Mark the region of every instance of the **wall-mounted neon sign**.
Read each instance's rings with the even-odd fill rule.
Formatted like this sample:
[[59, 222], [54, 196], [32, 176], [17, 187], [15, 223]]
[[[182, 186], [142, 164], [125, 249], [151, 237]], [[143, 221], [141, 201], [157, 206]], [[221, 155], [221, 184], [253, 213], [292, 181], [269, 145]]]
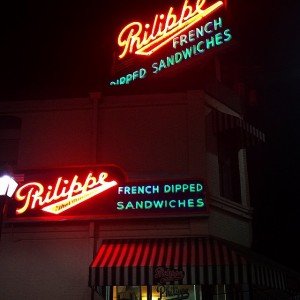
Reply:
[[[120, 32], [117, 39], [117, 43], [119, 47], [119, 62], [116, 63], [122, 66], [122, 61], [129, 57], [135, 56], [134, 61], [139, 56], [144, 56], [145, 59], [132, 67], [127, 74], [124, 74], [124, 67], [122, 73], [114, 79], [110, 81], [110, 86], [126, 85], [140, 79], [144, 79], [157, 74], [164, 70], [196, 57], [200, 57], [210, 50], [221, 46], [231, 41], [232, 37], [230, 29], [225, 27], [223, 18], [215, 15], [224, 5], [223, 1], [217, 1], [207, 4], [205, 0], [198, 0], [193, 4], [185, 0], [181, 8], [176, 10], [171, 6], [166, 14], [156, 14], [152, 22], [144, 23], [136, 21], [130, 23], [124, 27]], [[164, 57], [157, 57], [161, 53]], [[164, 52], [158, 51], [163, 48]], [[129, 69], [127, 64], [125, 69]]]
[[132, 184], [118, 187], [118, 200], [116, 204], [119, 211], [156, 210], [165, 210], [180, 209], [184, 210], [195, 209], [203, 209], [205, 206], [203, 183], [190, 181], [191, 182], [185, 182], [169, 183], [169, 182], [153, 184]]
[[153, 22], [151, 26], [148, 22], [144, 25], [140, 22], [131, 22], [122, 29], [118, 37], [118, 44], [122, 50], [122, 51], [118, 58], [123, 58], [129, 53], [133, 53], [139, 55], [150, 55], [170, 41], [216, 10], [223, 5], [223, 1], [218, 1], [207, 7], [203, 8], [205, 4], [206, 0], [197, 0], [194, 6], [189, 4], [189, 0], [185, 0], [180, 12], [177, 16], [173, 7], [170, 7], [167, 14], [156, 14]]
[[78, 175], [75, 175], [71, 180], [60, 177], [58, 178], [53, 186], [51, 185], [45, 186], [41, 183], [37, 182], [30, 182], [20, 187], [16, 192], [15, 199], [22, 204], [21, 208], [16, 209], [16, 214], [23, 214], [29, 209], [33, 209], [37, 206], [41, 208], [44, 211], [54, 214], [59, 214], [91, 198], [118, 184], [115, 180], [110, 181], [106, 181], [108, 177], [108, 173], [102, 172], [98, 175], [95, 176], [90, 172], [85, 179], [81, 182]]
[[11, 222], [22, 221], [28, 221], [78, 219], [97, 219], [108, 218], [113, 219], [122, 217], [141, 218], [146, 216], [157, 217], [164, 215], [177, 217], [183, 214], [206, 213], [207, 209], [204, 186], [202, 180], [154, 181], [128, 182], [123, 172], [118, 167], [101, 167], [75, 169], [33, 170], [29, 174], [24, 173], [25, 182], [20, 182], [14, 196], [15, 201], [10, 201], [9, 213], [6, 220]]

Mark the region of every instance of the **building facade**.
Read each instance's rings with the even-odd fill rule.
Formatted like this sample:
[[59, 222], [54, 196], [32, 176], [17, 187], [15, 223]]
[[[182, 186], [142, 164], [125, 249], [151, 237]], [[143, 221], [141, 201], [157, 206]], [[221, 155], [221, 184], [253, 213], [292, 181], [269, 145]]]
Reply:
[[[215, 299], [297, 299], [290, 281], [298, 278], [290, 271], [252, 252], [252, 215], [247, 168], [247, 148], [264, 142], [264, 134], [243, 119], [242, 111], [214, 93], [201, 89], [181, 92], [110, 96], [92, 93], [87, 98], [12, 102], [1, 102], [1, 164], [9, 164], [19, 185], [15, 198], [6, 206], [1, 239], [1, 270], [0, 275], [1, 299]], [[66, 182], [56, 190], [56, 198], [51, 193], [55, 186], [48, 187], [49, 194], [34, 192], [34, 187], [25, 194], [23, 186], [29, 182], [46, 189], [47, 174], [54, 169], [56, 178], [76, 178], [77, 194], [85, 188], [79, 170], [92, 170], [96, 172], [113, 172], [114, 168], [122, 173], [122, 179], [115, 184], [116, 197], [104, 192], [99, 205], [88, 211], [89, 202], [69, 204], [76, 191]], [[62, 199], [69, 201], [59, 206], [63, 213], [51, 213], [48, 207]], [[108, 180], [103, 177], [99, 182], [87, 185], [85, 192], [99, 183], [103, 186]], [[25, 198], [32, 202], [24, 204]]]

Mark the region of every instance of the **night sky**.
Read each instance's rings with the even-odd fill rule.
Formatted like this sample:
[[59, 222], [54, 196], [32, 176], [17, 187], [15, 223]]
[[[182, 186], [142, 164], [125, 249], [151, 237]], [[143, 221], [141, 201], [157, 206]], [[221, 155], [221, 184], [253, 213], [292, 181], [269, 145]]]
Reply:
[[[300, 271], [300, 261], [298, 257], [300, 250], [298, 239], [300, 230], [300, 200], [298, 195], [299, 129], [300, 100], [299, 27], [299, 1], [287, 1], [228, 0], [228, 4], [238, 30], [238, 39], [241, 46], [241, 55], [248, 72], [247, 83], [257, 90], [257, 96], [254, 102], [247, 104], [248, 114], [256, 126], [266, 133], [266, 144], [250, 151], [250, 159], [249, 172], [256, 175], [251, 182], [251, 192], [255, 209], [254, 220], [254, 249], [284, 264]], [[101, 91], [106, 82], [111, 62], [112, 45], [116, 30], [119, 25], [149, 12], [156, 12], [154, 7], [160, 7], [162, 1], [139, 0], [135, 1], [126, 0], [109, 3], [103, 9], [103, 1], [60, 1], [50, 0], [34, 1], [10, 1], [6, 4], [1, 4], [1, 34], [2, 40], [0, 100], [41, 99], [88, 96], [89, 91]]]

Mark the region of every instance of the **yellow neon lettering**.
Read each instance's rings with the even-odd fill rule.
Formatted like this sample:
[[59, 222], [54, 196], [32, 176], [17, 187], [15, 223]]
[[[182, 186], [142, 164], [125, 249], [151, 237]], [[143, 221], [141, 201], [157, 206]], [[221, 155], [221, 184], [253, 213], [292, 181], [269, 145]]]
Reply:
[[[205, 9], [202, 9], [206, 1], [207, 0], [197, 0], [195, 7], [194, 7], [187, 2], [190, 0], [185, 0], [178, 18], [173, 12], [173, 7], [170, 7], [166, 16], [166, 18], [163, 14], [155, 16], [151, 30], [149, 23], [144, 26], [139, 22], [132, 22], [125, 26], [121, 31], [118, 37], [118, 45], [123, 49], [119, 57], [121, 59], [129, 53], [133, 53], [137, 55], [150, 55], [162, 47], [171, 40], [217, 9], [223, 5], [223, 1], [217, 1]], [[212, 25], [210, 24], [206, 26]]]

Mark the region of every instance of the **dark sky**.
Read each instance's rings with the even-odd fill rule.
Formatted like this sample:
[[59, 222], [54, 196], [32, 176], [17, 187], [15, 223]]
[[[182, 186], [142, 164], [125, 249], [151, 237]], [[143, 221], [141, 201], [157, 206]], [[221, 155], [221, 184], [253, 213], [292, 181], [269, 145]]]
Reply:
[[[249, 167], [254, 172], [252, 195], [255, 201], [256, 208], [254, 228], [255, 237], [254, 244], [257, 249], [280, 262], [300, 271], [300, 261], [298, 257], [300, 250], [297, 240], [300, 232], [300, 206], [298, 198], [299, 164], [300, 96], [300, 63], [299, 56], [300, 44], [299, 35], [300, 29], [297, 19], [300, 6], [296, 1], [274, 2], [273, 6], [270, 0], [268, 6], [271, 11], [263, 11], [262, 27], [253, 29], [259, 31], [259, 41], [262, 47], [257, 52], [257, 57], [260, 62], [261, 72], [257, 72], [256, 81], [261, 97], [255, 106], [248, 110], [253, 119], [266, 134], [266, 143], [261, 149], [257, 149], [251, 157], [252, 166]], [[249, 43], [249, 52], [254, 51]]]
[[[300, 97], [299, 88], [300, 83], [299, 44], [299, 1], [228, 0], [228, 6], [232, 11], [232, 15], [238, 30], [238, 37], [244, 62], [249, 71], [248, 83], [257, 89], [259, 98], [247, 108], [256, 125], [266, 133], [266, 144], [250, 153], [250, 173], [255, 173], [255, 180], [251, 182], [251, 190], [255, 207], [254, 245], [256, 249], [281, 262], [300, 271], [298, 238], [300, 230], [300, 202], [298, 194], [299, 130]], [[112, 42], [116, 29], [119, 25], [145, 13], [161, 5], [162, 1], [141, 0], [137, 1], [128, 0], [106, 3], [107, 8], [103, 8], [103, 1], [72, 1], [38, 0], [25, 1], [7, 1], [1, 7], [2, 54], [0, 100], [35, 99], [87, 96], [90, 91], [100, 90], [107, 75], [111, 59]]]

